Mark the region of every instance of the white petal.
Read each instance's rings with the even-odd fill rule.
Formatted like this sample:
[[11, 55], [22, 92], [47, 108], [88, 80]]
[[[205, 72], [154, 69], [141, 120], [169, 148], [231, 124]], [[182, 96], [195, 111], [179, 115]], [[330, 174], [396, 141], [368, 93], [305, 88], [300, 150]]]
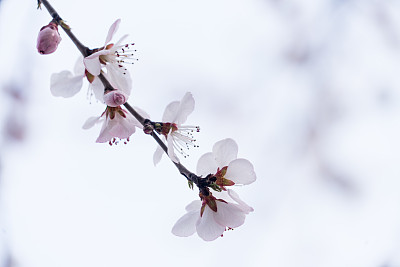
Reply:
[[83, 61], [83, 56], [79, 56], [79, 57], [76, 62], [74, 67], [74, 71], [75, 75], [79, 75], [83, 76], [85, 73], [85, 69]]
[[227, 190], [229, 195], [233, 200], [239, 204], [239, 208], [243, 210], [247, 214], [254, 211], [254, 209], [248, 205], [243, 201], [241, 200], [239, 196], [234, 190], [230, 189]]
[[179, 219], [175, 224], [172, 229], [172, 233], [177, 236], [183, 237], [187, 237], [190, 236], [195, 233], [196, 229], [196, 223], [200, 216], [200, 211], [198, 210], [196, 211], [191, 211], [186, 214]]
[[222, 225], [217, 223], [214, 218], [214, 212], [206, 205], [204, 212], [202, 216], [197, 222], [196, 227], [197, 232], [199, 236], [200, 237], [204, 240], [207, 241], [211, 241], [216, 239], [222, 235], [225, 230], [225, 226]]
[[233, 160], [237, 158], [238, 148], [237, 144], [236, 143], [233, 139], [228, 138], [223, 140], [222, 140], [215, 143], [212, 150], [216, 161], [218, 166], [218, 167], [222, 167], [227, 166]]
[[175, 123], [179, 124], [183, 124], [187, 119], [188, 115], [189, 115], [193, 112], [195, 104], [195, 101], [191, 93], [189, 92], [187, 92], [184, 96], [180, 102], [180, 103], [176, 117], [174, 120]]
[[168, 155], [172, 161], [178, 163], [179, 161], [179, 160], [176, 155], [174, 151], [173, 141], [173, 137], [170, 135], [168, 135], [167, 142], [168, 151]]
[[99, 122], [101, 117], [91, 117], [89, 118], [88, 118], [82, 127], [82, 128], [86, 130], [87, 129], [88, 129], [92, 128], [95, 124]]
[[199, 200], [195, 200], [193, 201], [185, 207], [185, 210], [188, 212], [196, 210], [200, 212], [200, 210], [202, 202]]
[[204, 177], [208, 175], [209, 174], [215, 174], [217, 171], [218, 167], [214, 158], [214, 157], [213, 153], [209, 152], [200, 157], [197, 164], [196, 173], [198, 175], [200, 175]]
[[164, 153], [163, 149], [159, 146], [157, 146], [157, 148], [153, 155], [153, 162], [155, 166], [161, 161], [162, 156]]
[[108, 50], [101, 50], [99, 51], [94, 53], [87, 57], [85, 57], [83, 61], [86, 69], [88, 72], [95, 76], [97, 76], [100, 74], [101, 70], [101, 64], [99, 58], [100, 55], [106, 55], [110, 53], [110, 51]]
[[162, 122], [173, 122], [177, 115], [177, 113], [179, 109], [179, 101], [174, 101], [167, 105], [167, 106], [165, 110], [162, 118]]
[[[126, 113], [126, 118], [129, 122], [129, 124], [133, 124], [134, 126], [139, 128], [142, 129], [143, 127], [141, 123], [128, 111], [124, 110]], [[141, 115], [142, 115], [144, 111], [138, 108], [139, 107], [134, 107], [137, 112]]]
[[128, 34], [123, 35], [115, 44], [114, 47], [116, 47], [120, 46], [124, 39], [126, 39], [128, 36]]
[[50, 87], [51, 93], [55, 96], [67, 97], [71, 97], [80, 91], [81, 88], [83, 83], [83, 76], [75, 76], [69, 71], [63, 71], [59, 73], [53, 73], [51, 76]]
[[94, 92], [95, 97], [100, 103], [104, 103], [103, 94], [104, 96], [104, 86], [100, 79], [96, 77], [95, 78], [92, 83], [89, 84], [89, 90], [92, 90], [93, 94]]
[[120, 22], [121, 22], [121, 19], [118, 19], [110, 26], [107, 37], [106, 38], [105, 45], [107, 45], [111, 40], [117, 30], [118, 30]]
[[128, 71], [118, 67], [117, 65], [113, 64], [107, 64], [106, 67], [107, 71], [107, 75], [105, 75], [108, 80], [113, 87], [120, 90], [126, 94], [128, 96], [130, 95], [132, 87], [132, 80], [130, 75]]
[[217, 222], [222, 225], [229, 227], [234, 228], [238, 227], [244, 223], [245, 219], [245, 212], [238, 207], [234, 204], [217, 201], [217, 212], [213, 214], [216, 221]]
[[246, 185], [253, 183], [256, 179], [256, 174], [255, 174], [253, 165], [248, 160], [244, 159], [235, 159], [229, 163], [225, 177], [226, 178], [230, 180], [231, 180], [237, 184], [241, 184]]

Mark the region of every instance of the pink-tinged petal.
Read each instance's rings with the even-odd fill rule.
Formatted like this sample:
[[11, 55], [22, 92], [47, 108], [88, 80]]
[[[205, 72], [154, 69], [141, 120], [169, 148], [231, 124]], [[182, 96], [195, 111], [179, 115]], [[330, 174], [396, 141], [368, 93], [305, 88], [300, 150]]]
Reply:
[[214, 144], [212, 151], [218, 166], [218, 167], [222, 167], [227, 166], [233, 160], [237, 158], [238, 148], [237, 144], [236, 143], [233, 139], [227, 138], [228, 139], [221, 140]]
[[216, 222], [214, 218], [214, 213], [206, 204], [202, 217], [197, 221], [196, 228], [198, 234], [203, 240], [208, 241], [212, 241], [216, 239], [222, 235], [225, 230], [225, 226], [222, 225]]
[[85, 73], [85, 67], [83, 61], [83, 56], [79, 56], [76, 62], [74, 67], [74, 71], [75, 75], [84, 75]]
[[230, 189], [227, 190], [227, 191], [229, 195], [233, 200], [239, 204], [239, 208], [241, 209], [247, 214], [254, 211], [254, 209], [248, 205], [243, 201], [241, 200], [239, 196], [234, 190]]
[[196, 231], [196, 223], [198, 220], [200, 216], [200, 211], [198, 210], [196, 211], [191, 211], [186, 214], [179, 219], [175, 224], [172, 229], [172, 233], [177, 236], [183, 237], [187, 237], [193, 235]]
[[200, 175], [204, 177], [208, 175], [209, 174], [215, 174], [217, 171], [218, 166], [217, 165], [213, 155], [211, 152], [208, 152], [200, 157], [197, 164], [196, 173], [198, 175]]
[[253, 183], [256, 179], [256, 174], [255, 174], [253, 165], [247, 160], [245, 159], [235, 159], [229, 163], [225, 177], [226, 178], [232, 181], [236, 184], [240, 184], [247, 185]]
[[195, 101], [191, 93], [189, 92], [187, 92], [184, 96], [180, 102], [180, 103], [177, 114], [173, 122], [179, 124], [183, 124], [187, 119], [188, 115], [189, 115], [193, 112], [195, 104]]
[[127, 100], [127, 96], [120, 90], [116, 89], [118, 90], [109, 91], [103, 95], [103, 99], [106, 105], [112, 107], [117, 107], [124, 104]]
[[179, 110], [179, 101], [174, 101], [167, 105], [167, 106], [165, 110], [162, 118], [162, 122], [174, 122], [172, 121], [176, 118], [178, 110]]
[[105, 46], [109, 43], [117, 30], [118, 30], [120, 22], [121, 22], [121, 19], [117, 19], [110, 27], [108, 33], [107, 38], [106, 36]]
[[218, 210], [217, 212], [213, 214], [216, 222], [220, 224], [231, 228], [235, 228], [238, 227], [244, 223], [245, 219], [245, 212], [238, 207], [237, 205], [230, 203], [226, 203], [218, 201], [217, 202], [217, 206]]
[[104, 103], [103, 97], [104, 93], [104, 86], [100, 79], [99, 78], [95, 78], [91, 84], [89, 84], [89, 90], [91, 90], [94, 94], [96, 99], [102, 103]]
[[153, 162], [155, 166], [160, 162], [162, 157], [164, 153], [163, 149], [159, 146], [157, 146], [157, 148], [153, 155]]
[[92, 128], [95, 124], [100, 122], [101, 117], [91, 117], [89, 118], [88, 118], [82, 127], [82, 128], [86, 130]]
[[126, 119], [118, 114], [116, 114], [114, 119], [107, 118], [104, 123], [99, 136], [96, 141], [97, 143], [101, 143], [108, 142], [112, 139], [114, 138], [125, 139], [129, 137], [135, 132], [136, 128], [134, 123], [133, 122], [132, 124], [133, 120], [128, 118], [129, 114], [126, 115]]
[[73, 96], [79, 92], [82, 86], [83, 82], [83, 76], [75, 76], [69, 71], [63, 71], [59, 73], [55, 73], [51, 75], [50, 85], [50, 89], [53, 96], [62, 97], [68, 98]]
[[179, 160], [176, 155], [174, 151], [173, 139], [171, 135], [169, 135], [167, 139], [168, 156], [169, 156], [172, 161], [178, 163], [179, 161]]
[[193, 201], [185, 207], [185, 209], [187, 212], [194, 211], [195, 211], [195, 210], [199, 212], [200, 215], [200, 210], [202, 203], [200, 200], [195, 200]]

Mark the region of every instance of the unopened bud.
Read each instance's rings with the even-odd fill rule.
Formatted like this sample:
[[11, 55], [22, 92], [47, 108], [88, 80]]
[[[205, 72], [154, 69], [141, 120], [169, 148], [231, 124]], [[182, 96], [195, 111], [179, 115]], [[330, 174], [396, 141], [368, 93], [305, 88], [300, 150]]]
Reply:
[[122, 92], [118, 90], [114, 90], [112, 91], [107, 92], [109, 93], [104, 94], [103, 98], [107, 106], [113, 107], [117, 107], [124, 104], [127, 100], [127, 96]]
[[55, 22], [50, 22], [49, 24], [41, 28], [41, 29], [38, 35], [37, 44], [37, 49], [40, 54], [50, 54], [54, 52], [57, 48], [59, 43], [60, 43], [61, 39], [60, 35], [58, 31], [58, 26]]

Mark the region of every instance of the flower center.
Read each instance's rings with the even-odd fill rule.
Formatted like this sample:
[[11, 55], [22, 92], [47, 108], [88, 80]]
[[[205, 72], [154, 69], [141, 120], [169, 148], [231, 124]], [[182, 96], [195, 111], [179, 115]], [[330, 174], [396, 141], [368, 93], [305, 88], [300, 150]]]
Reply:
[[108, 44], [105, 48], [107, 51], [108, 49], [110, 53], [109, 53], [105, 55], [100, 55], [99, 58], [100, 62], [105, 65], [108, 63], [111, 63], [116, 65], [123, 70], [123, 74], [126, 74], [126, 68], [124, 68], [123, 64], [134, 64], [135, 61], [138, 61], [138, 59], [134, 57], [134, 52], [136, 52], [136, 50], [130, 48], [135, 44], [133, 43], [129, 44], [127, 44], [115, 46], [114, 44]]

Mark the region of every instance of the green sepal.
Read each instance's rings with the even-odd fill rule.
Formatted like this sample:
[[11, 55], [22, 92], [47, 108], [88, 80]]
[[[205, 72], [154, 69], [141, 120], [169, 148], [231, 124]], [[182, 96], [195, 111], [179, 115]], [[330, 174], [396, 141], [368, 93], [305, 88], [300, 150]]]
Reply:
[[208, 186], [215, 191], [220, 192], [222, 191], [221, 187], [216, 184], [217, 183], [213, 183]]
[[194, 185], [193, 181], [188, 180], [188, 184], [189, 188], [193, 190]]

